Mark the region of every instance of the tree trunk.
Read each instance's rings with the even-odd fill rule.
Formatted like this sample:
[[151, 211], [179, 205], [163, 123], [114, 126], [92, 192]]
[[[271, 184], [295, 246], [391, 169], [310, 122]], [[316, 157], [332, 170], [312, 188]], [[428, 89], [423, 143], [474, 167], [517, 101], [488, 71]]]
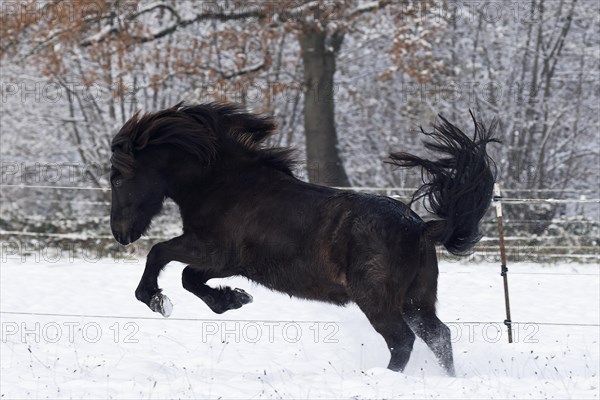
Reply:
[[306, 28], [300, 35], [299, 39], [302, 51], [304, 71], [304, 124], [306, 140], [306, 150], [309, 181], [316, 183], [333, 186], [349, 186], [349, 182], [338, 151], [338, 143], [335, 122], [335, 93], [334, 76], [336, 69], [336, 57], [343, 40], [343, 33], [336, 31], [328, 37], [327, 32], [320, 28], [315, 26]]

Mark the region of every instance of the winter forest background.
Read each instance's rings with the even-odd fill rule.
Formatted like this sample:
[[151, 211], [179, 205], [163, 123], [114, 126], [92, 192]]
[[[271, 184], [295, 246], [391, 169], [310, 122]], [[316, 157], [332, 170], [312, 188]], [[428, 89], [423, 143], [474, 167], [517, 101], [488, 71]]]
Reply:
[[[270, 145], [298, 147], [298, 175], [314, 182], [337, 186], [386, 187], [382, 193], [407, 198], [420, 181], [420, 174], [393, 170], [383, 162], [389, 151], [423, 152], [420, 136], [415, 133], [421, 124], [427, 131], [439, 113], [471, 132], [470, 109], [487, 122], [498, 119], [497, 135], [505, 144], [491, 148], [498, 167], [498, 177], [509, 198], [589, 199], [599, 197], [599, 120], [600, 4], [594, 0], [470, 1], [189, 1], [185, 0], [5, 1], [1, 3], [0, 51], [2, 91], [1, 108], [2, 203], [0, 228], [5, 238], [25, 239], [14, 232], [31, 232], [31, 240], [80, 240], [112, 244], [108, 225], [109, 191], [49, 189], [44, 186], [95, 188], [107, 187], [111, 137], [136, 110], [150, 111], [172, 106], [178, 102], [235, 101], [246, 104], [249, 109], [275, 115], [282, 132], [271, 139]], [[598, 203], [527, 203], [507, 206], [509, 236], [531, 238], [525, 245], [538, 245], [537, 236], [556, 246], [576, 245], [598, 254]], [[494, 236], [492, 218], [484, 228]], [[168, 235], [163, 226], [153, 234]], [[165, 215], [176, 211], [168, 204]]]

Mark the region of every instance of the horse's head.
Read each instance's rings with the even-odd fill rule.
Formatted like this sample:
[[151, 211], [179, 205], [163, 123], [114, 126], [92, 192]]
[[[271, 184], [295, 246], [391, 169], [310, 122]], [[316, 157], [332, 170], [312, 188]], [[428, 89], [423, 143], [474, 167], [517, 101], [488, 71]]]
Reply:
[[184, 107], [180, 103], [174, 107], [141, 116], [137, 113], [124, 125], [112, 141], [111, 176], [112, 197], [111, 216], [111, 228], [116, 241], [125, 245], [136, 241], [147, 230], [153, 217], [159, 212], [166, 197], [170, 197], [177, 202], [179, 198], [187, 196], [190, 190], [199, 188], [210, 178], [215, 165], [227, 165], [227, 170], [231, 170], [233, 163], [245, 154], [248, 160], [258, 160], [291, 175], [290, 150], [270, 149], [261, 149], [260, 145], [275, 129], [275, 124], [271, 117], [248, 113], [240, 106], [232, 104], [218, 104], [214, 103]]
[[110, 222], [113, 235], [118, 242], [124, 245], [134, 242], [147, 230], [153, 217], [161, 210], [165, 195], [166, 185], [159, 171], [136, 158], [135, 167], [131, 174], [124, 174], [113, 166], [111, 170], [111, 179], [112, 197]]
[[110, 221], [113, 235], [119, 243], [126, 245], [139, 239], [149, 226], [153, 217], [161, 210], [166, 194], [166, 183], [161, 172], [162, 164], [164, 164], [156, 154], [156, 149], [141, 147], [139, 141], [141, 134], [139, 128], [149, 128], [140, 124], [141, 120], [137, 113], [128, 121], [114, 138], [112, 144], [111, 171], [110, 180], [112, 192], [111, 214]]
[[112, 140], [111, 175], [112, 202], [111, 207], [111, 229], [114, 237], [119, 243], [126, 245], [139, 239], [149, 227], [153, 217], [159, 213], [166, 198], [174, 193], [168, 191], [169, 187], [179, 184], [179, 176], [184, 175], [197, 177], [202, 174], [206, 174], [215, 152], [215, 137], [207, 127], [209, 122], [203, 122], [181, 112], [181, 107], [178, 105], [169, 109], [143, 115], [136, 113], [120, 130]]

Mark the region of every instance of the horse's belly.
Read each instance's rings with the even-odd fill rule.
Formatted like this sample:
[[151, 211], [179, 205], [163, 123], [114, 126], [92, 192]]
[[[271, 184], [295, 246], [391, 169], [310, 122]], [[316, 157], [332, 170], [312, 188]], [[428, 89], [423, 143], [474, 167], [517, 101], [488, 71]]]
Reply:
[[257, 268], [246, 268], [244, 272], [244, 276], [253, 281], [274, 290], [285, 293], [291, 296], [312, 300], [328, 302], [340, 305], [346, 304], [350, 299], [347, 288], [345, 276], [331, 276], [323, 271], [319, 274], [319, 270], [309, 270], [302, 268], [289, 268], [282, 267], [265, 270]]

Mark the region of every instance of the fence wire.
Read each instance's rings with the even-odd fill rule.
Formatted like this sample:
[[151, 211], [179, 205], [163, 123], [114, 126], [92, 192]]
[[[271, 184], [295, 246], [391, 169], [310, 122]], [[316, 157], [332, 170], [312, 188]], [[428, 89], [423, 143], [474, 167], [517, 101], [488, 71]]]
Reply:
[[[91, 318], [172, 321], [212, 322], [254, 322], [277, 323], [329, 323], [344, 324], [344, 321], [310, 320], [262, 320], [240, 319], [169, 318], [151, 317], [84, 314], [74, 314], [8, 311], [0, 311], [1, 315], [14, 315], [48, 317], [75, 318]], [[532, 198], [504, 198], [498, 200], [504, 204], [600, 204], [600, 198], [587, 199], [581, 197], [577, 199]], [[87, 236], [81, 233], [61, 233], [10, 231], [2, 230], [0, 235], [27, 236], [41, 236], [79, 240], [102, 239], [112, 239], [112, 235], [99, 235]], [[1, 184], [0, 188], [25, 189], [98, 191], [109, 192], [111, 187], [83, 187], [48, 185]], [[506, 193], [571, 193], [581, 195], [600, 192], [598, 190], [586, 189], [502, 189]], [[417, 188], [384, 187], [339, 187], [339, 189], [359, 191], [392, 193], [396, 192], [412, 194]], [[557, 322], [518, 322], [512, 321], [512, 324], [534, 324], [542, 326], [558, 326], [599, 328], [600, 324], [567, 323]], [[598, 273], [561, 273], [511, 272], [511, 275], [545, 275], [568, 276], [600, 276]], [[509, 224], [531, 222], [568, 224], [575, 223], [592, 223], [591, 221], [537, 220], [510, 221]], [[573, 250], [573, 249], [584, 250], [598, 249], [598, 246], [539, 246], [533, 245], [528, 247]], [[71, 200], [49, 200], [56, 203], [71, 202], [74, 204], [99, 205], [109, 205], [111, 202]], [[598, 258], [599, 254], [547, 254], [546, 257], [583, 257]], [[450, 321], [446, 323], [479, 324], [504, 324], [500, 321]], [[506, 241], [516, 241], [531, 240], [531, 237], [507, 237]], [[141, 239], [150, 240], [159, 240], [168, 238], [157, 236], [149, 236]], [[390, 195], [390, 197], [399, 198], [406, 198], [411, 196]], [[493, 241], [498, 239], [487, 237], [486, 241]], [[520, 247], [513, 245], [508, 245], [508, 249]], [[494, 249], [498, 246], [488, 246]], [[544, 239], [543, 235], [537, 239]], [[460, 271], [449, 273], [461, 273]]]
[[[53, 313], [31, 312], [7, 311], [0, 311], [0, 314], [11, 315], [36, 316], [47, 317], [72, 318], [87, 318], [110, 319], [144, 320], [167, 321], [213, 322], [249, 322], [272, 323], [314, 323], [331, 324], [333, 323], [342, 325], [348, 323], [347, 321], [318, 320], [285, 320], [263, 319], [228, 319], [206, 318], [187, 318], [177, 317], [173, 318], [133, 316], [88, 314], [73, 314]], [[513, 320], [512, 324], [524, 324], [546, 326], [563, 326], [600, 328], [600, 324], [565, 323], [549, 322], [514, 322]], [[446, 324], [496, 324], [501, 325], [505, 322], [497, 321], [447, 321]]]

